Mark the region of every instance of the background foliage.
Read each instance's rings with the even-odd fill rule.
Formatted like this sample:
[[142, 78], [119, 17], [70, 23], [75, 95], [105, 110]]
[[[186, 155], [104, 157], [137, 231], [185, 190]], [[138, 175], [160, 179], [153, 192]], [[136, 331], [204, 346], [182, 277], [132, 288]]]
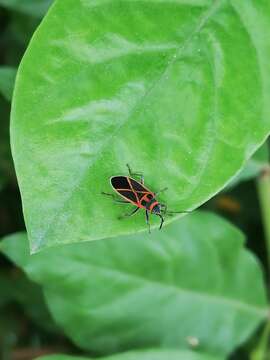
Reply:
[[[93, 359], [132, 360], [266, 359], [270, 358], [267, 251], [270, 247], [270, 192], [268, 144], [266, 143], [248, 160], [253, 151], [266, 139], [269, 131], [269, 51], [266, 39], [270, 29], [268, 1], [255, 2], [203, 1], [181, 2], [165, 6], [162, 2], [134, 2], [125, 9], [122, 2], [101, 2], [103, 9], [94, 1], [58, 1], [36, 34], [19, 71], [13, 108], [12, 143], [17, 175], [14, 171], [9, 142], [10, 109], [15, 76], [19, 63], [32, 35], [52, 1], [0, 0], [0, 236], [0, 359], [32, 359], [45, 354], [71, 354], [42, 357], [47, 360]], [[173, 207], [196, 208], [218, 191], [223, 190], [203, 205], [203, 209], [176, 221], [161, 232], [153, 231], [152, 235], [135, 233], [144, 229], [143, 216], [122, 223], [115, 220], [122, 210], [99, 196], [100, 190], [107, 190], [107, 178], [115, 172], [124, 172], [127, 161], [143, 172], [153, 188], [165, 186], [163, 174], [155, 171], [163, 164], [170, 190], [163, 198]], [[16, 176], [20, 183], [29, 238], [32, 251], [59, 243], [98, 239], [114, 235], [112, 239], [53, 247], [30, 257]], [[103, 150], [111, 131], [116, 135], [110, 152]], [[136, 18], [137, 31], [130, 31], [130, 21]], [[80, 186], [76, 183], [86, 168], [88, 172]], [[97, 152], [102, 152], [102, 162], [95, 160]], [[174, 6], [180, 6], [179, 18]], [[97, 191], [93, 192], [92, 183], [97, 184]], [[96, 32], [89, 28], [90, 19]], [[133, 141], [133, 152], [127, 149]], [[65, 13], [65, 27], [61, 26]], [[66, 203], [65, 196], [73, 200]]]

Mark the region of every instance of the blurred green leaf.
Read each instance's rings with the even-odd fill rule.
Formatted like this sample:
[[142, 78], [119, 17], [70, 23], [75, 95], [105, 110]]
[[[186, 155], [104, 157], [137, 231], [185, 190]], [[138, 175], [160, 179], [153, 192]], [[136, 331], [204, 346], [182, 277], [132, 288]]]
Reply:
[[[1, 311], [0, 314], [0, 356], [1, 360], [9, 360], [11, 359], [10, 355], [19, 337], [21, 330], [20, 324], [18, 324], [18, 319], [15, 313], [6, 311]], [[1, 294], [2, 296], [2, 292], [1, 290]]]
[[31, 38], [35, 30], [40, 22], [40, 19], [25, 14], [14, 12], [6, 12], [7, 16], [2, 19], [7, 22], [3, 27], [3, 31], [1, 32], [0, 43], [1, 58], [2, 62], [11, 66], [17, 67], [20, 62], [22, 57]]
[[[98, 358], [101, 360], [215, 360], [222, 359], [222, 357], [219, 358], [208, 355], [201, 354], [189, 351], [183, 351], [171, 350], [167, 351], [161, 350], [149, 350], [145, 351], [131, 352], [106, 357]], [[77, 357], [65, 355], [59, 355], [54, 355], [46, 356], [38, 358], [38, 360], [92, 360], [89, 358]]]
[[41, 290], [40, 286], [28, 280], [24, 275], [20, 274], [16, 274], [16, 276], [11, 277], [6, 274], [0, 274], [0, 289], [2, 289], [0, 299], [0, 306], [6, 305], [9, 303], [14, 302], [20, 305], [24, 310], [27, 315], [37, 324], [46, 330], [52, 332], [60, 331], [53, 322], [49, 313], [46, 305], [44, 300], [44, 296]]
[[100, 191], [110, 191], [109, 176], [126, 173], [126, 163], [145, 174], [147, 185], [154, 190], [167, 186], [169, 190], [164, 198], [172, 210], [194, 209], [219, 191], [263, 142], [270, 131], [270, 47], [270, 2], [253, 0], [225, 1], [197, 0], [189, 1], [126, 1], [66, 0], [56, 1], [35, 34], [20, 67], [13, 105], [11, 130], [13, 153], [23, 201], [26, 224], [32, 251], [55, 244], [98, 239], [145, 230], [144, 216], [139, 216], [123, 221], [116, 221], [122, 210], [100, 195]]
[[268, 321], [265, 326], [263, 330], [262, 334], [256, 347], [252, 352], [250, 356], [250, 360], [265, 360], [269, 359], [270, 351], [270, 321], [268, 318]]
[[16, 73], [17, 69], [12, 67], [6, 66], [0, 66], [0, 94], [1, 94], [9, 101], [11, 101], [12, 97], [13, 90], [15, 81]]
[[0, 0], [0, 6], [6, 7], [6, 8], [20, 12], [33, 16], [37, 17], [41, 17], [44, 16], [50, 5], [52, 4], [53, 0]]
[[13, 181], [15, 177], [12, 158], [10, 149], [9, 134], [9, 123], [10, 105], [4, 98], [0, 96], [0, 125], [1, 129], [0, 134], [0, 190], [7, 182], [11, 180]]
[[[36, 358], [36, 360], [93, 360], [93, 358], [89, 358], [73, 356], [65, 355], [61, 354], [58, 354], [54, 355], [49, 355]], [[102, 360], [102, 358], [98, 358], [101, 360]]]
[[85, 349], [106, 353], [121, 351], [125, 349], [159, 346], [167, 348], [188, 348], [195, 344], [196, 349], [221, 356], [228, 354], [251, 335], [260, 322], [267, 318], [267, 304], [261, 269], [253, 255], [243, 248], [244, 239], [242, 233], [221, 218], [207, 213], [198, 212], [190, 215], [160, 232], [156, 231], [151, 234], [140, 235], [87, 243], [58, 247], [30, 256], [26, 237], [23, 233], [6, 238], [1, 244], [2, 251], [17, 264], [24, 269], [30, 278], [42, 285], [50, 310], [56, 321], [76, 344]]
[[234, 178], [232, 180], [228, 185], [227, 187], [232, 187], [239, 184], [240, 182], [249, 180], [253, 178], [258, 176], [264, 168], [268, 165], [269, 161], [269, 153], [267, 140], [255, 153], [247, 162], [245, 166], [241, 172]]
[[[0, 299], [0, 307], [2, 307], [8, 303], [8, 302], [12, 301], [13, 297], [13, 288], [12, 284], [7, 277], [0, 273], [0, 289], [2, 289]], [[3, 290], [4, 288], [4, 292]]]
[[47, 331], [52, 332], [59, 332], [58, 328], [53, 321], [49, 312], [46, 304], [44, 300], [44, 296], [39, 286], [35, 284], [24, 278], [21, 279], [21, 280], [13, 284], [14, 288], [14, 298], [23, 308], [26, 313], [34, 322]]
[[4, 58], [6, 63], [11, 64], [18, 66], [32, 36], [35, 30], [40, 22], [40, 19], [35, 18], [19, 13], [13, 13], [9, 15], [9, 21], [7, 26], [1, 37], [1, 41], [4, 47]]

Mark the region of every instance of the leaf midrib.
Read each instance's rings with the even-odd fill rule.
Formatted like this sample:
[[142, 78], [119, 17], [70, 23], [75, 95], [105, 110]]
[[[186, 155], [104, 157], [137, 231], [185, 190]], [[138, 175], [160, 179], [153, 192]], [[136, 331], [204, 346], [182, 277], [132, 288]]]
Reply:
[[[106, 272], [107, 274], [111, 275], [112, 278], [117, 279], [117, 277], [128, 278], [129, 282], [132, 281], [137, 282], [144, 283], [148, 285], [154, 286], [168, 290], [172, 290], [178, 294], [183, 294], [192, 297], [193, 301], [196, 296], [199, 302], [201, 299], [207, 303], [215, 303], [222, 306], [223, 305], [232, 307], [235, 311], [235, 309], [253, 314], [261, 318], [266, 318], [269, 310], [267, 307], [261, 307], [242, 302], [241, 300], [230, 298], [223, 297], [218, 294], [208, 294], [203, 292], [180, 287], [176, 286], [176, 284], [170, 284], [159, 282], [153, 279], [145, 278], [140, 275], [128, 272], [125, 272], [121, 270], [104, 266], [98, 264], [88, 263], [85, 265], [88, 269], [90, 267], [98, 271]], [[82, 264], [80, 263], [80, 269]], [[119, 295], [121, 296], [121, 292]], [[49, 289], [49, 287], [46, 288]]]

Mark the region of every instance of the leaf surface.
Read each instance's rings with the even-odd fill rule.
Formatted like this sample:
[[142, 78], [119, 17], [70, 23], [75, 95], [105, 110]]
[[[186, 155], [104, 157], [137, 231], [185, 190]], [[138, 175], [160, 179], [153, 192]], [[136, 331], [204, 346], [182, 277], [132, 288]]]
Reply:
[[26, 236], [22, 234], [15, 235], [8, 238], [1, 244], [2, 251], [26, 271], [30, 278], [43, 286], [48, 305], [54, 318], [72, 340], [82, 348], [103, 353], [110, 353], [135, 348], [156, 347], [189, 349], [194, 340], [198, 343], [197, 350], [220, 356], [226, 355], [248, 338], [255, 329], [267, 316], [267, 305], [261, 270], [253, 255], [243, 248], [243, 235], [235, 228], [220, 218], [211, 214], [198, 212], [188, 216], [160, 231], [154, 231], [151, 235], [143, 234], [92, 242], [55, 247], [30, 256]]
[[[97, 358], [103, 360], [217, 360], [222, 358], [218, 358], [208, 355], [198, 353], [189, 351], [176, 351], [168, 350], [170, 351], [158, 350], [146, 350], [148, 351], [131, 352], [120, 354], [115, 355], [107, 357]], [[38, 360], [95, 360], [92, 358], [75, 357], [66, 355], [58, 354], [60, 355], [54, 355], [39, 357]]]

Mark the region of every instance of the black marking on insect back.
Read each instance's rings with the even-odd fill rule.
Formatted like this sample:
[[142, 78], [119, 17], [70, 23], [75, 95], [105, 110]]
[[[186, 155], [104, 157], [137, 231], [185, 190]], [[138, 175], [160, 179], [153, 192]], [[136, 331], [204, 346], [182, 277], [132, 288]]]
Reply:
[[148, 201], [146, 205], [146, 209], [150, 210], [152, 204], [158, 201], [153, 197], [152, 198], [152, 199]]
[[145, 200], [142, 200], [141, 203], [142, 206], [146, 207], [147, 203]]
[[118, 193], [131, 201], [135, 202], [136, 203], [137, 203], [137, 199], [135, 194], [133, 193], [135, 192], [122, 190], [117, 190]]
[[144, 197], [146, 193], [144, 192], [136, 192], [137, 196], [139, 200], [139, 201]]
[[147, 190], [143, 185], [133, 179], [130, 178], [129, 180], [130, 180], [132, 186], [135, 191], [144, 191], [146, 192]]
[[[156, 200], [153, 195], [154, 194], [149, 193], [148, 193], [146, 198], [144, 193], [143, 195], [145, 199], [141, 200], [141, 205], [145, 207], [147, 209], [149, 209], [152, 203], [155, 202], [156, 202]], [[139, 195], [141, 194], [136, 194]]]
[[115, 176], [110, 179], [111, 180], [111, 184], [113, 188], [117, 190], [118, 189], [131, 189], [130, 186], [129, 181], [128, 183], [127, 177], [123, 176]]
[[[153, 197], [153, 194], [145, 192], [137, 192], [137, 195], [140, 201], [143, 197], [144, 198], [141, 202], [141, 203], [144, 207], [149, 201], [153, 199], [154, 195]], [[147, 197], [146, 195], [147, 193]]]

